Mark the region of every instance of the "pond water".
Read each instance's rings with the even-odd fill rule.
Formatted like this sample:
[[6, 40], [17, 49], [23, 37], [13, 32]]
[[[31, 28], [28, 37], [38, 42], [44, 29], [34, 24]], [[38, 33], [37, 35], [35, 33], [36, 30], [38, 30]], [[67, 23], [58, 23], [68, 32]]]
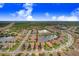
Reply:
[[[58, 36], [53, 33], [51, 33], [50, 31], [44, 29], [43, 30], [38, 30], [38, 34], [39, 34], [38, 39], [39, 42], [44, 42], [49, 40], [52, 40], [58, 37]], [[33, 31], [32, 34], [37, 34], [36, 30]], [[44, 34], [47, 34], [47, 35], [44, 35]], [[43, 34], [43, 35], [42, 34]]]
[[15, 40], [14, 39], [14, 37], [10, 36], [8, 37], [0, 37], [0, 42], [11, 41]]
[[52, 40], [56, 38], [57, 38], [57, 36], [52, 34], [50, 35], [48, 35], [44, 36], [44, 35], [39, 37], [38, 41], [40, 42], [44, 42], [52, 39]]

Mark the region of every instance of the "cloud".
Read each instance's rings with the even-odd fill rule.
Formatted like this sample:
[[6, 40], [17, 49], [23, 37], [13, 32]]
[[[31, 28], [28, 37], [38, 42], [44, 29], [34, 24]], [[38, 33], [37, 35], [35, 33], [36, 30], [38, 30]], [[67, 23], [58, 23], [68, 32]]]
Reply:
[[79, 18], [79, 8], [77, 8], [73, 11], [72, 11], [71, 15], [76, 16]]
[[66, 17], [66, 20], [69, 21], [78, 21], [78, 18], [75, 16], [69, 16], [71, 17]]
[[[45, 21], [46, 20], [51, 21], [79, 21], [79, 18], [74, 14], [75, 15], [66, 16], [64, 15], [60, 16], [62, 15], [58, 16], [50, 16], [50, 14], [48, 12], [44, 14], [46, 15], [45, 19], [46, 17]], [[46, 16], [47, 17], [48, 17], [47, 19]], [[75, 13], [75, 12], [74, 11], [74, 13]]]
[[78, 21], [78, 18], [75, 16], [61, 16], [57, 17], [57, 20], [55, 21]]
[[3, 8], [4, 4], [5, 3], [0, 3], [0, 8]]
[[57, 17], [56, 16], [52, 16], [52, 20], [56, 20]]
[[16, 19], [21, 19], [23, 22], [23, 20], [28, 21], [32, 21], [33, 19], [32, 14], [31, 16], [32, 12], [32, 8], [33, 4], [31, 3], [25, 3], [24, 5], [23, 3], [23, 8], [25, 9], [20, 10], [13, 14], [11, 15], [16, 17]]
[[50, 16], [48, 12], [46, 12], [45, 15], [47, 17], [49, 17]]
[[25, 3], [24, 5], [23, 3], [23, 7], [26, 9], [32, 9], [33, 4], [31, 3]]
[[76, 8], [76, 9], [72, 11], [70, 16], [63, 16], [65, 15], [61, 16], [62, 15], [58, 16], [52, 16], [52, 20], [55, 21], [79, 21], [79, 8]]
[[52, 16], [52, 21], [79, 21], [79, 19], [75, 16]]
[[32, 16], [28, 16], [27, 19], [27, 21], [33, 21], [33, 17]]
[[[11, 15], [17, 18], [15, 19], [18, 19], [22, 21], [35, 21], [35, 20], [32, 15], [32, 13], [33, 7], [32, 9], [33, 5], [32, 3], [26, 3], [22, 5], [24, 6], [23, 7], [24, 9], [18, 11]], [[61, 15], [63, 16], [59, 15], [61, 16], [49, 16], [51, 15], [47, 12], [45, 13], [46, 19], [44, 16], [45, 21], [47, 19], [53, 21], [79, 21], [79, 8], [77, 8], [73, 11], [72, 11], [70, 16]], [[36, 21], [38, 21], [37, 19]]]

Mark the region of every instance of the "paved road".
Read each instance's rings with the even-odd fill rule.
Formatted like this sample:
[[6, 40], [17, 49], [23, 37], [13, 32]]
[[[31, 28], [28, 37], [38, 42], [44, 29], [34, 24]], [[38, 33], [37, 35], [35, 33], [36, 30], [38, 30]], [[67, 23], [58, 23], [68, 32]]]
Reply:
[[73, 39], [72, 35], [66, 32], [68, 36], [68, 43], [67, 41], [66, 45], [61, 45], [60, 48], [56, 49], [52, 49], [52, 51], [43, 50], [39, 51], [26, 51], [28, 50], [24, 51], [19, 51], [19, 50], [28, 38], [31, 32], [31, 29], [27, 34], [24, 39], [19, 46], [14, 52], [0, 52], [1, 53], [9, 53], [13, 55], [17, 54], [18, 53], [26, 53], [27, 52], [31, 54], [31, 53], [35, 53], [46, 52], [44, 53], [51, 52], [49, 53], [54, 52], [61, 51], [62, 48], [63, 50], [63, 48], [71, 46], [73, 43]]
[[29, 30], [29, 31], [21, 43], [18, 48], [14, 51], [12, 55], [15, 55], [16, 52], [20, 52], [19, 51], [24, 43], [25, 43], [29, 36], [31, 32], [31, 30]]
[[13, 26], [15, 23], [10, 23], [10, 24], [0, 29], [0, 31], [3, 31]]

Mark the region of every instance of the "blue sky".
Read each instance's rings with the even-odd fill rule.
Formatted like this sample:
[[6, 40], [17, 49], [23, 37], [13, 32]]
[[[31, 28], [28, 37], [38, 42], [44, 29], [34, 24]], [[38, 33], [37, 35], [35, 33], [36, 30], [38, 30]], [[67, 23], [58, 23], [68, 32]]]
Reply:
[[79, 3], [33, 3], [35, 4], [31, 3], [3, 3], [5, 4], [1, 3], [0, 6], [0, 21], [79, 21], [78, 19], [79, 19], [78, 15], [79, 17]]

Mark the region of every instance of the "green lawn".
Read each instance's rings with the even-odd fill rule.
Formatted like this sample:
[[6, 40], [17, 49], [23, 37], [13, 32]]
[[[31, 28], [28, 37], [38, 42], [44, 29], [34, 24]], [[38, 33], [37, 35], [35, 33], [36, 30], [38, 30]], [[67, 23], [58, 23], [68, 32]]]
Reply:
[[47, 50], [52, 50], [52, 47], [49, 47], [45, 42], [44, 49]]
[[13, 47], [9, 49], [9, 51], [13, 51], [17, 49], [20, 44], [20, 42], [17, 42]]
[[57, 49], [60, 45], [61, 44], [55, 44], [54, 43], [53, 48]]

